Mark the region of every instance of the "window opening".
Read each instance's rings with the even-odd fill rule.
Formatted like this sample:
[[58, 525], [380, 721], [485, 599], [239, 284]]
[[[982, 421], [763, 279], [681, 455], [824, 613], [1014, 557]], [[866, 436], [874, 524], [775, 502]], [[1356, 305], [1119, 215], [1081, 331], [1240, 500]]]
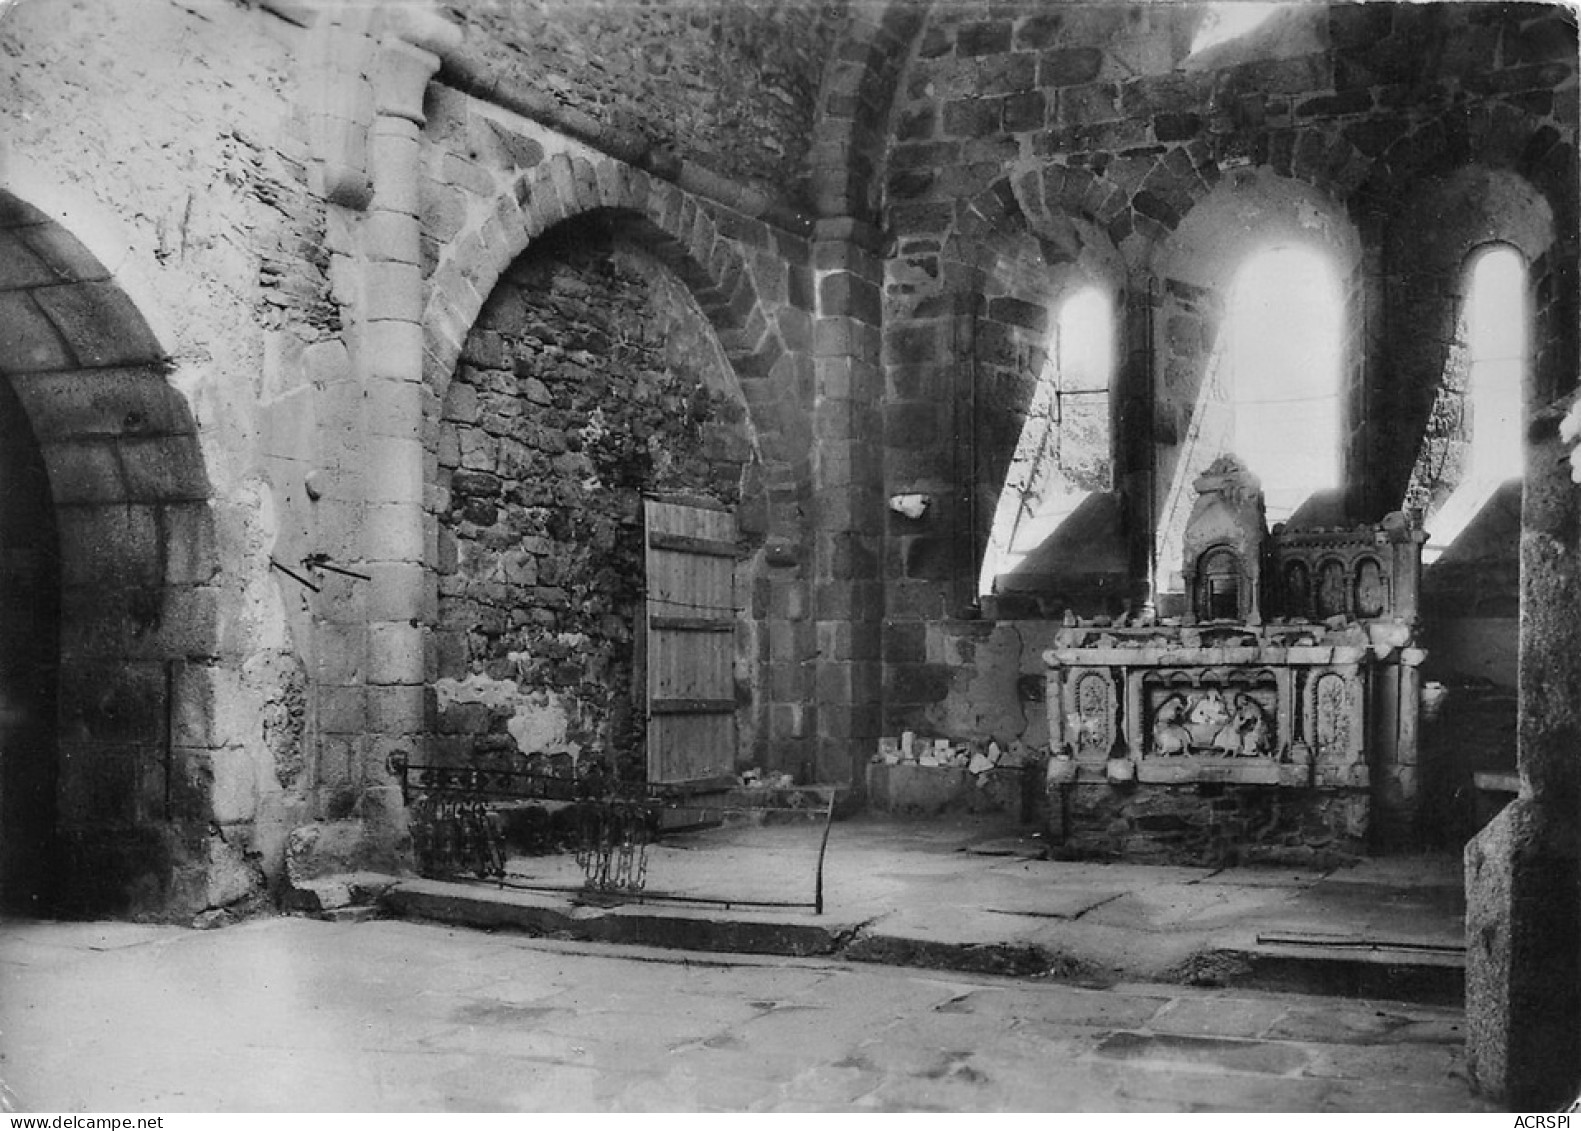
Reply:
[[1234, 2], [1210, 3], [1191, 44], [1190, 55], [1194, 55], [1247, 34], [1265, 22], [1285, 5], [1254, 2], [1250, 0], [1234, 0]]
[[1240, 270], [1230, 297], [1227, 359], [1234, 406], [1231, 448], [1261, 480], [1270, 523], [1286, 520], [1313, 492], [1340, 485], [1342, 304], [1339, 285], [1327, 256], [1312, 248], [1293, 246], [1259, 252]]
[[1470, 524], [1502, 484], [1523, 474], [1524, 385], [1527, 362], [1526, 268], [1520, 253], [1501, 245], [1479, 255], [1471, 269], [1459, 333], [1462, 349], [1452, 353], [1414, 477], [1413, 494], [1424, 500], [1429, 541], [1424, 548], [1424, 564], [1436, 561]]
[[1170, 580], [1164, 588], [1179, 592], [1185, 527], [1195, 496], [1194, 481], [1220, 454], [1233, 453], [1260, 479], [1269, 524], [1285, 521], [1313, 494], [1341, 485], [1342, 362], [1345, 339], [1343, 291], [1329, 255], [1308, 245], [1266, 247], [1245, 260], [1229, 288], [1221, 331], [1211, 353], [1204, 359], [1202, 380], [1188, 429], [1165, 496], [1158, 534], [1158, 566]]
[[1063, 302], [1055, 319], [1053, 347], [1047, 352], [996, 510], [979, 580], [979, 594], [993, 593], [995, 579], [1013, 569], [1064, 522], [1089, 494], [1110, 489], [1112, 472], [1109, 395], [1114, 366], [1114, 316], [1112, 300], [1098, 287], [1085, 287]]

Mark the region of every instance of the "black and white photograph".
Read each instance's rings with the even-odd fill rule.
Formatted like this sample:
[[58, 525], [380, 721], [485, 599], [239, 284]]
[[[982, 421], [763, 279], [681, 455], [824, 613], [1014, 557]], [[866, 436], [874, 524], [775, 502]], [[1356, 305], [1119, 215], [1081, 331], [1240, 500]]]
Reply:
[[1300, 1115], [1474, 1116], [1486, 1127], [1570, 1127], [1581, 1082], [1581, 5], [1565, 0], [0, 0], [0, 1129], [221, 1131], [252, 1115], [409, 1117], [463, 1127], [506, 1112], [1075, 1116]]

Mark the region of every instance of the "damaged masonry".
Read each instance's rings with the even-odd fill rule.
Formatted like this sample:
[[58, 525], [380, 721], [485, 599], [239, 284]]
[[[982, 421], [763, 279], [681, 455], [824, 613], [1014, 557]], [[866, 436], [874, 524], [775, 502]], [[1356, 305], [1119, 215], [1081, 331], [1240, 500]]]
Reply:
[[611, 898], [653, 890], [657, 847], [699, 825], [802, 823], [816, 855], [816, 889], [763, 895], [823, 912], [825, 852], [839, 853], [841, 824], [883, 821], [898, 843], [970, 816], [1036, 842], [1039, 864], [1337, 870], [1445, 861], [1464, 891], [1464, 1071], [1488, 1103], [1551, 1108], [1581, 1092], [1581, 530], [1576, 389], [1581, 290], [1577, 21], [1563, 4], [696, 0], [692, 3], [11, 0], [0, 13], [0, 904], [17, 916], [225, 925], [286, 911], [345, 912], [409, 882], [501, 881], [524, 858]]

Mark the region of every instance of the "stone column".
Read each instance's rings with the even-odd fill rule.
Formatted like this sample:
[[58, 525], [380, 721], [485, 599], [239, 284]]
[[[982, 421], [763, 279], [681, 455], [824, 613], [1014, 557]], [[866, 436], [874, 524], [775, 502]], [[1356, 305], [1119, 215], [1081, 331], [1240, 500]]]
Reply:
[[385, 767], [397, 750], [420, 760], [425, 729], [425, 634], [435, 612], [424, 498], [430, 475], [421, 438], [424, 404], [422, 315], [425, 297], [420, 255], [419, 194], [424, 95], [444, 52], [458, 46], [461, 33], [425, 1], [373, 7], [350, 3], [328, 4], [321, 13], [310, 64], [320, 188], [331, 207], [328, 231], [332, 280], [342, 308], [347, 361], [343, 378], [324, 388], [320, 428], [327, 469], [311, 496], [349, 561], [334, 555], [336, 598], [322, 602], [317, 640], [320, 811], [336, 823], [298, 831], [288, 849], [292, 882], [326, 871], [400, 867], [406, 822], [397, 783]]
[[1371, 823], [1375, 851], [1394, 851], [1413, 842], [1418, 833], [1417, 821], [1420, 808], [1420, 752], [1419, 729], [1422, 686], [1421, 666], [1428, 656], [1421, 648], [1401, 647], [1391, 660], [1374, 669], [1379, 675], [1374, 702], [1380, 746], [1372, 768], [1372, 795], [1374, 807]]
[[1518, 762], [1521, 794], [1465, 847], [1468, 1065], [1477, 1089], [1515, 1110], [1556, 1110], [1581, 1092], [1581, 766], [1581, 504], [1558, 430], [1559, 412], [1547, 412], [1534, 421], [1529, 442], [1522, 512]]
[[379, 36], [373, 70], [374, 115], [368, 145], [368, 163], [373, 193], [360, 227], [364, 302], [361, 347], [366, 463], [364, 478], [363, 571], [368, 574], [366, 660], [367, 707], [363, 815], [376, 829], [401, 813], [400, 792], [382, 768], [392, 752], [418, 755], [424, 731], [424, 628], [433, 622], [432, 579], [426, 576], [424, 486], [427, 481], [421, 432], [424, 393], [422, 316], [424, 296], [420, 262], [419, 177], [423, 95], [441, 57], [404, 37], [428, 40], [430, 30], [403, 27]]
[[881, 425], [878, 410], [882, 265], [876, 253], [877, 235], [868, 225], [849, 219], [826, 219], [816, 224], [812, 261], [816, 288], [812, 554], [813, 613], [818, 651], [814, 675], [817, 781], [846, 781], [862, 789], [866, 761], [876, 747], [880, 718], [880, 629], [884, 612], [884, 593], [880, 575], [880, 548], [884, 522]]

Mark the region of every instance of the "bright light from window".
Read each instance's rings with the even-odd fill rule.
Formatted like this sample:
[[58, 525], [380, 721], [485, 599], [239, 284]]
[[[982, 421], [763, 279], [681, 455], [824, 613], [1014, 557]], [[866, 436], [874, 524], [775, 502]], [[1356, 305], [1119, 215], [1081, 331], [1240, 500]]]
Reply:
[[1165, 494], [1156, 537], [1156, 564], [1161, 589], [1178, 591], [1186, 525], [1196, 498], [1194, 481], [1220, 454], [1235, 453], [1260, 479], [1269, 524], [1284, 521], [1315, 492], [1334, 488], [1340, 483], [1341, 384], [1344, 319], [1343, 294], [1329, 257], [1315, 249], [1299, 245], [1264, 249], [1247, 260], [1230, 284], [1223, 325], [1212, 354], [1205, 361], [1201, 387]]
[[1037, 383], [998, 504], [979, 580], [979, 593], [992, 593], [995, 578], [1013, 569], [1064, 522], [1089, 494], [1110, 488], [1109, 388], [1114, 368], [1114, 315], [1110, 298], [1098, 288], [1088, 286], [1061, 304], [1056, 320], [1054, 347]]
[[1312, 493], [1340, 485], [1341, 368], [1343, 301], [1338, 281], [1327, 255], [1306, 246], [1267, 249], [1250, 259], [1237, 275], [1229, 300], [1225, 362], [1233, 405], [1231, 448], [1262, 481], [1270, 524], [1286, 519]]
[[1058, 385], [1063, 392], [1107, 390], [1113, 369], [1113, 329], [1111, 305], [1107, 296], [1095, 287], [1079, 291], [1061, 306], [1058, 321]]
[[1478, 478], [1503, 480], [1522, 473], [1522, 388], [1527, 346], [1524, 303], [1525, 266], [1518, 252], [1503, 246], [1481, 255], [1473, 272], [1468, 325], [1472, 364], [1470, 378], [1472, 421], [1471, 475]]
[[1191, 53], [1195, 54], [1246, 34], [1264, 22], [1284, 5], [1247, 1], [1245, 2], [1225, 2], [1209, 4], [1207, 13], [1192, 42]]
[[1426, 516], [1430, 540], [1424, 548], [1424, 563], [1436, 561], [1471, 523], [1502, 483], [1523, 473], [1524, 378], [1527, 361], [1526, 265], [1515, 250], [1502, 245], [1479, 255], [1471, 272], [1465, 315], [1469, 361], [1466, 396], [1470, 442], [1464, 475], [1440, 508]]

